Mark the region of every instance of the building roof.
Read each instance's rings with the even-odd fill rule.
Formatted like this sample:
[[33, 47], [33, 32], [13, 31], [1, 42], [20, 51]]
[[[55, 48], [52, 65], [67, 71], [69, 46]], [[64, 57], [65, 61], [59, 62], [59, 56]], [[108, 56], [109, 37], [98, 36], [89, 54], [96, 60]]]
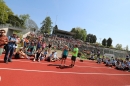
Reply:
[[56, 32], [57, 33], [69, 35], [73, 35], [76, 34], [68, 31], [61, 30], [57, 29], [59, 30], [55, 30]]

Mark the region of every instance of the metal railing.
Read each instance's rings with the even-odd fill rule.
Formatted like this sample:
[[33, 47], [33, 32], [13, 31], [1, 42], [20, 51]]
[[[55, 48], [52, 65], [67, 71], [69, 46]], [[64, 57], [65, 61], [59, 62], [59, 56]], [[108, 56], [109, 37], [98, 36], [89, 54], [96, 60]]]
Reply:
[[6, 28], [17, 29], [21, 30], [24, 29], [24, 28], [11, 25], [12, 24], [0, 24], [0, 28]]
[[[95, 54], [99, 49], [101, 54], [102, 55], [106, 54], [104, 53], [111, 54], [115, 55], [115, 57], [120, 58], [125, 58], [128, 53], [129, 55], [130, 52], [122, 51], [113, 49], [98, 47], [91, 46], [84, 44], [79, 47], [79, 51], [82, 52], [83, 50], [87, 50], [90, 51], [95, 50]], [[58, 40], [54, 40], [50, 39], [50, 41], [48, 40], [46, 40], [47, 44], [48, 42], [52, 42], [54, 46], [58, 46], [59, 43]], [[73, 44], [71, 43], [64, 42], [66, 43], [62, 43], [60, 46], [64, 45], [65, 44], [69, 45], [67, 44], [69, 44], [73, 50]], [[47, 37], [46, 39], [48, 39]]]

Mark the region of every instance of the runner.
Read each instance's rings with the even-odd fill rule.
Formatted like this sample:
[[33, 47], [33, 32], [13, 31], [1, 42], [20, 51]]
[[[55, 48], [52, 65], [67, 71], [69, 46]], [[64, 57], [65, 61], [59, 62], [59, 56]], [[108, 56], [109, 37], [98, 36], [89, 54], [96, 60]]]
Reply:
[[78, 54], [78, 52], [79, 50], [77, 45], [75, 45], [73, 51], [73, 53], [71, 59], [71, 63], [70, 67], [73, 67], [75, 64], [76, 58]]

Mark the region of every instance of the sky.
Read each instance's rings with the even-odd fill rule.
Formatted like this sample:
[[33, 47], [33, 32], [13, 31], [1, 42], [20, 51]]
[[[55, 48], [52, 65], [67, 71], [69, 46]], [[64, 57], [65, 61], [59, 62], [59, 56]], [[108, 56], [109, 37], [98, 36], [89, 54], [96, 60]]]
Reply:
[[5, 1], [9, 8], [11, 8], [14, 13], [18, 15], [23, 14], [29, 14], [31, 19], [35, 21], [39, 28], [41, 27], [41, 23], [45, 18], [46, 16], [50, 16], [53, 23], [53, 27], [56, 23], [57, 24], [59, 29], [69, 31], [74, 27], [80, 27], [84, 29], [86, 29], [88, 35], [90, 33], [96, 35], [97, 37], [97, 42], [101, 42], [104, 38], [109, 39], [107, 38], [111, 37], [113, 41], [112, 45], [114, 46], [119, 43], [123, 45], [123, 49], [127, 44], [130, 48], [130, 5], [130, 0], [5, 0]]

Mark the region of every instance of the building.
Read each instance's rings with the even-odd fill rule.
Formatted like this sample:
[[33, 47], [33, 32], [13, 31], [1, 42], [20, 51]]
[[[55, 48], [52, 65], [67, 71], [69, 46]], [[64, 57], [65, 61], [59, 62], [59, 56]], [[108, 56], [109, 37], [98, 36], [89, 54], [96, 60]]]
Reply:
[[56, 29], [53, 30], [53, 35], [56, 35], [58, 37], [67, 38], [71, 38], [76, 34], [68, 31], [67, 31]]

